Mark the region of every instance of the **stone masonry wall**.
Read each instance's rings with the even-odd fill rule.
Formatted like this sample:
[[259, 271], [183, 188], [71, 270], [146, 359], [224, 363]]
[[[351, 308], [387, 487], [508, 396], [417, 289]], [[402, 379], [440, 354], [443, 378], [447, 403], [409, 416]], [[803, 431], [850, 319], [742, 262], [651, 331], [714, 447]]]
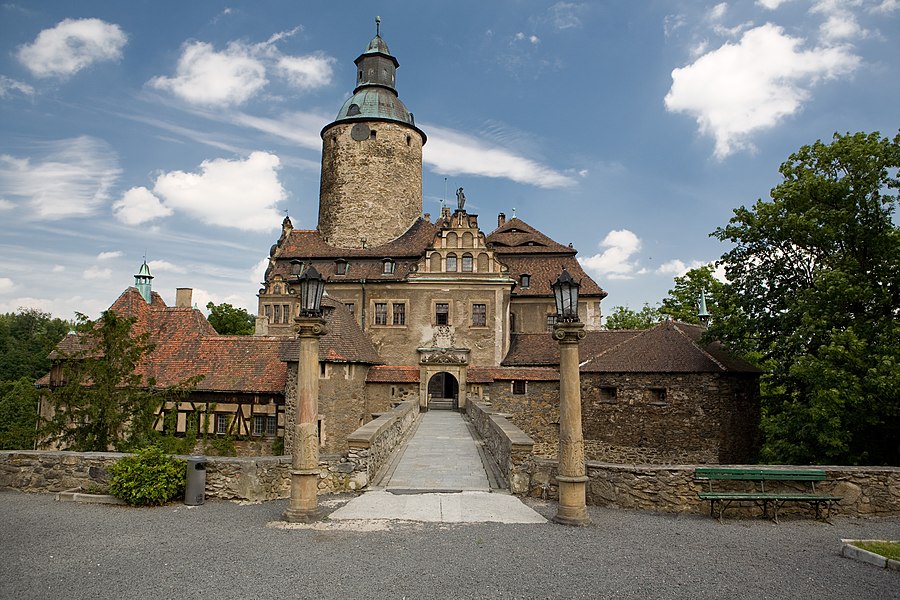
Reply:
[[365, 473], [368, 482], [376, 478], [387, 462], [391, 454], [399, 445], [418, 419], [419, 413], [418, 399], [406, 401], [374, 420], [364, 425], [351, 434], [348, 439], [349, 447], [348, 460], [357, 465], [360, 471]]
[[370, 138], [358, 141], [353, 139], [350, 132], [355, 123], [335, 123], [322, 132], [323, 144], [318, 228], [331, 244], [339, 247], [356, 248], [363, 247], [363, 239], [368, 247], [376, 247], [398, 238], [422, 215], [422, 154], [423, 138], [416, 129], [402, 124], [390, 122], [369, 122]]
[[[676, 512], [703, 513], [709, 511], [709, 503], [700, 500], [698, 493], [708, 484], [693, 480], [694, 465], [663, 466], [655, 465], [620, 465], [588, 461], [587, 503], [591, 505], [660, 512]], [[866, 517], [900, 516], [900, 467], [860, 467], [826, 466], [817, 468], [825, 469], [828, 480], [816, 485], [816, 492], [841, 496], [842, 500], [832, 507], [832, 514]], [[558, 489], [555, 479], [558, 464], [555, 460], [536, 458], [526, 467], [530, 477], [528, 489], [531, 496], [558, 499]], [[730, 507], [726, 514], [758, 516], [761, 511], [757, 506]], [[804, 503], [788, 503], [779, 513], [810, 513], [808, 505]]]
[[529, 478], [526, 467], [531, 457], [533, 445], [533, 440], [509, 421], [502, 415], [493, 412], [489, 403], [480, 402], [474, 397], [468, 397], [466, 405], [466, 413], [485, 443], [498, 465], [509, 486], [510, 491], [515, 494], [528, 494]]

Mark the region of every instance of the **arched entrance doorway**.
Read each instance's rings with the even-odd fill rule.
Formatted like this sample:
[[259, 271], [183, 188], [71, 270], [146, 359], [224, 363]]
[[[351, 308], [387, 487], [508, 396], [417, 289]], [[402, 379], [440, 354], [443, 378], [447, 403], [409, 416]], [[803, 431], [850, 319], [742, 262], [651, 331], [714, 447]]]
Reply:
[[429, 380], [427, 389], [429, 410], [441, 409], [448, 410], [453, 410], [458, 407], [459, 385], [457, 379], [452, 374], [445, 372], [440, 372], [433, 375]]

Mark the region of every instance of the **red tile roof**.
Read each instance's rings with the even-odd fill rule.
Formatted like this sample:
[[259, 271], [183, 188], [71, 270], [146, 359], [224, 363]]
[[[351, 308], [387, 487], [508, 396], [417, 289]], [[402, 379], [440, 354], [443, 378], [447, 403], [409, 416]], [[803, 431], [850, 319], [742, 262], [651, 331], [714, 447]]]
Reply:
[[416, 366], [404, 366], [380, 365], [371, 367], [368, 372], [366, 380], [367, 383], [418, 383], [420, 375], [420, 368]]
[[489, 383], [495, 381], [510, 381], [514, 380], [537, 381], [559, 381], [559, 371], [557, 368], [541, 367], [469, 367], [467, 374], [467, 382], [472, 383]]
[[[757, 368], [727, 352], [719, 342], [706, 343], [701, 340], [705, 330], [698, 326], [669, 321], [665, 321], [650, 329], [644, 330], [617, 330], [589, 331], [580, 345], [581, 368], [583, 372], [649, 373], [700, 372], [731, 372], [760, 373]], [[502, 362], [503, 366], [559, 365], [559, 347], [549, 334], [512, 334], [510, 351]]]
[[[320, 338], [319, 353], [319, 361], [354, 363], [379, 364], [383, 362], [371, 342], [364, 334], [356, 323], [344, 304], [337, 300], [329, 297], [323, 297], [322, 304], [326, 309], [325, 335]], [[299, 351], [299, 340], [295, 338], [284, 339], [284, 344], [281, 351], [280, 360], [296, 362]]]

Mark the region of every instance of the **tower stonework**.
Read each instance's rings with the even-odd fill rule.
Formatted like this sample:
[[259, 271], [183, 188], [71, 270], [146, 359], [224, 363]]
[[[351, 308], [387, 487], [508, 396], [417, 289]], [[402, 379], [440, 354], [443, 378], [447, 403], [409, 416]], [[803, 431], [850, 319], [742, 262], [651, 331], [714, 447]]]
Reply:
[[318, 229], [329, 245], [344, 248], [376, 247], [400, 237], [420, 218], [422, 211], [422, 149], [427, 137], [415, 124], [413, 116], [398, 97], [395, 87], [397, 61], [380, 35], [376, 35], [355, 62], [357, 69], [357, 85], [352, 96], [345, 102], [334, 121], [322, 130], [323, 144]]

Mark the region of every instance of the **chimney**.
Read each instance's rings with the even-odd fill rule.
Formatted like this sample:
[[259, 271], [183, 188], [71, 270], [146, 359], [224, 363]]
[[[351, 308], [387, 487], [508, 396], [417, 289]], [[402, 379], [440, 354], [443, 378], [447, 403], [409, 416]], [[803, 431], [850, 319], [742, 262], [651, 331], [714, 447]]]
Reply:
[[176, 297], [175, 308], [192, 308], [192, 288], [176, 288]]
[[497, 228], [498, 227], [499, 228], [503, 226], [504, 225], [506, 221], [506, 217], [505, 213], [502, 212], [498, 214]]

